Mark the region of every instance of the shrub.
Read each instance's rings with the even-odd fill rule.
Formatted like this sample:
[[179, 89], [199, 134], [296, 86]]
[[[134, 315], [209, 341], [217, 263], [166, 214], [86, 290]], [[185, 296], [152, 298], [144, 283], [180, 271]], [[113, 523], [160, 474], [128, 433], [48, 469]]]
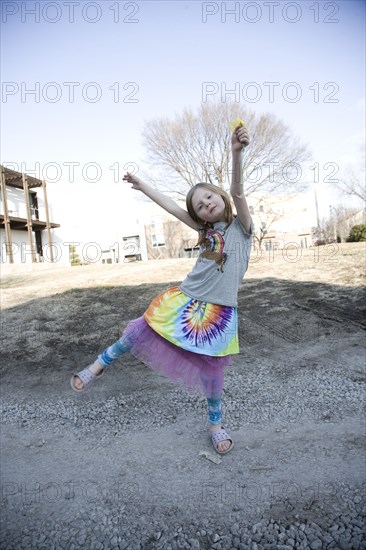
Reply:
[[361, 224], [353, 226], [347, 239], [345, 240], [348, 242], [362, 242], [366, 241], [366, 224]]

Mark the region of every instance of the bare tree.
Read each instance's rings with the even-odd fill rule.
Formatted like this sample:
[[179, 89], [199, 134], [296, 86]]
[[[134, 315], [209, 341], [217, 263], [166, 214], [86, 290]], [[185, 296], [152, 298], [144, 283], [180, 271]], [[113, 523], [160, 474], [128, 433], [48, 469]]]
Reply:
[[366, 206], [366, 197], [365, 174], [365, 153], [362, 147], [360, 154], [360, 161], [359, 166], [354, 165], [350, 165], [346, 167], [337, 183], [335, 183], [336, 187], [340, 190], [342, 194], [360, 199], [364, 207]]
[[347, 180], [340, 181], [338, 184], [339, 188], [345, 193], [356, 197], [360, 199], [366, 207], [366, 199], [365, 178], [362, 182], [358, 176], [351, 172]]
[[259, 213], [258, 218], [259, 216], [260, 225], [258, 228], [256, 225], [256, 229], [254, 238], [257, 245], [261, 251], [263, 241], [268, 234], [271, 226], [282, 217], [282, 214], [271, 207], [268, 207], [264, 213]]
[[353, 226], [360, 223], [364, 223], [366, 214], [364, 209], [361, 209], [352, 207], [338, 206], [336, 207], [330, 206], [329, 217], [322, 219], [319, 227], [315, 231], [315, 237], [319, 244], [325, 244], [338, 241], [339, 242], [345, 242]]
[[168, 179], [169, 183], [159, 185], [179, 194], [186, 194], [187, 188], [200, 181], [206, 181], [227, 189], [230, 184], [231, 132], [228, 121], [233, 121], [239, 116], [244, 119], [252, 139], [243, 156], [243, 170], [247, 194], [260, 191], [268, 193], [284, 188], [301, 190], [305, 185], [300, 181], [301, 165], [309, 156], [306, 146], [300, 144], [289, 128], [272, 114], [259, 115], [234, 103], [211, 103], [202, 104], [196, 115], [189, 109], [185, 109], [181, 115], [177, 115], [174, 119], [163, 118], [155, 119], [148, 123], [144, 132], [144, 137], [150, 162], [162, 169], [160, 182]]
[[336, 227], [333, 220], [331, 218], [327, 218], [323, 217], [319, 222], [318, 226], [313, 228], [313, 238], [316, 245], [324, 245], [329, 243], [336, 242]]

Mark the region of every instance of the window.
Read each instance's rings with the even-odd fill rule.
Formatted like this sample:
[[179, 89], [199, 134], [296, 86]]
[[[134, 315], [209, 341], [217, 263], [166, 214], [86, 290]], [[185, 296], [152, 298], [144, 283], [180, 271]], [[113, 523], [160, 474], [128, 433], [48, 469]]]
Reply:
[[150, 224], [151, 236], [152, 246], [154, 247], [165, 246], [164, 226], [163, 221], [161, 217], [157, 217], [153, 218]]
[[263, 213], [264, 212], [264, 208], [263, 205], [260, 205], [259, 208], [259, 212]]
[[249, 210], [250, 214], [254, 214], [254, 210], [253, 206], [249, 206]]

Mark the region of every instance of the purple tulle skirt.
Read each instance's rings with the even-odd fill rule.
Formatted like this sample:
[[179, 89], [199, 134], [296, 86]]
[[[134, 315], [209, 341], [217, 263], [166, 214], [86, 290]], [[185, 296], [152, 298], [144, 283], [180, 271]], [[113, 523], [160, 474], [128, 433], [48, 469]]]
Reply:
[[211, 356], [195, 353], [181, 348], [162, 337], [149, 326], [142, 316], [129, 323], [123, 333], [122, 340], [128, 342], [132, 354], [159, 374], [163, 375], [172, 381], [185, 387], [188, 391], [202, 393], [207, 397], [216, 397], [221, 394], [224, 382], [224, 368], [232, 364], [232, 356]]

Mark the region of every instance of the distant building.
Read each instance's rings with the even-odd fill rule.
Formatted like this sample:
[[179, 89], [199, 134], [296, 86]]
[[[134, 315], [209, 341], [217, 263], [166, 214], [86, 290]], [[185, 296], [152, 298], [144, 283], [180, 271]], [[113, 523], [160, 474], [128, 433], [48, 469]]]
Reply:
[[[154, 203], [150, 203], [145, 206], [143, 221], [145, 230], [146, 250], [147, 258], [152, 259], [190, 257], [197, 253], [196, 245], [198, 238], [197, 232], [171, 215], [167, 213]], [[185, 204], [181, 206], [185, 209]]]
[[[290, 243], [294, 243], [301, 248], [307, 248], [313, 245], [315, 239], [314, 230], [316, 223], [315, 205], [310, 194], [298, 193], [297, 194], [277, 196], [252, 195], [248, 196], [248, 205], [253, 219], [255, 230], [255, 242], [260, 242], [264, 249], [282, 248]], [[195, 256], [198, 252], [196, 245], [198, 237], [197, 232], [193, 230], [172, 216], [166, 213], [154, 203], [148, 203], [143, 214], [145, 226], [146, 250], [148, 259]]]
[[109, 241], [115, 241], [112, 246], [101, 246], [98, 263], [108, 264], [144, 260], [169, 258], [190, 257], [197, 254], [196, 242], [198, 237], [197, 232], [187, 226], [165, 211], [152, 201], [140, 201], [138, 219], [124, 221], [118, 233], [114, 229]]
[[[175, 218], [152, 201], [147, 201], [139, 204], [139, 219], [133, 224], [129, 224], [121, 233], [113, 248], [102, 250], [100, 261], [104, 263], [124, 262], [138, 260], [159, 259], [198, 256], [197, 242], [198, 238], [198, 233]], [[292, 243], [301, 248], [308, 248], [314, 244], [316, 219], [315, 207], [309, 194], [298, 193], [284, 196], [277, 196], [249, 195], [248, 203], [255, 227], [255, 244], [260, 244], [265, 250], [281, 249]], [[184, 201], [181, 206], [185, 208]]]
[[[198, 236], [197, 232], [165, 211], [152, 201], [143, 199], [138, 203], [137, 216], [130, 212], [121, 218], [121, 224], [113, 229], [99, 246], [99, 253], [93, 243], [85, 246], [90, 246], [90, 263], [112, 264], [143, 260], [191, 257], [198, 256], [198, 249], [197, 244]], [[249, 195], [248, 200], [249, 208], [253, 218], [255, 229], [254, 247], [259, 245], [265, 250], [282, 249], [290, 245], [299, 248], [308, 248], [313, 245], [315, 241], [316, 211], [314, 198], [308, 193], [299, 193], [288, 195]], [[180, 204], [185, 209], [185, 201]], [[82, 257], [87, 261], [87, 253]]]
[[290, 243], [298, 245], [301, 248], [308, 248], [314, 244], [315, 238], [315, 230], [317, 222], [315, 202], [311, 194], [307, 193], [295, 193], [288, 195], [273, 195], [253, 194], [248, 197], [248, 203], [255, 227], [255, 241], [260, 243], [263, 248], [268, 249], [281, 249]]
[[[1, 166], [0, 228], [0, 247], [1, 263], [33, 263], [45, 261], [52, 263], [58, 260], [56, 252], [53, 234], [53, 229], [60, 227], [60, 225], [51, 221], [47, 193], [46, 182], [22, 173]], [[42, 194], [37, 193], [42, 188]]]

